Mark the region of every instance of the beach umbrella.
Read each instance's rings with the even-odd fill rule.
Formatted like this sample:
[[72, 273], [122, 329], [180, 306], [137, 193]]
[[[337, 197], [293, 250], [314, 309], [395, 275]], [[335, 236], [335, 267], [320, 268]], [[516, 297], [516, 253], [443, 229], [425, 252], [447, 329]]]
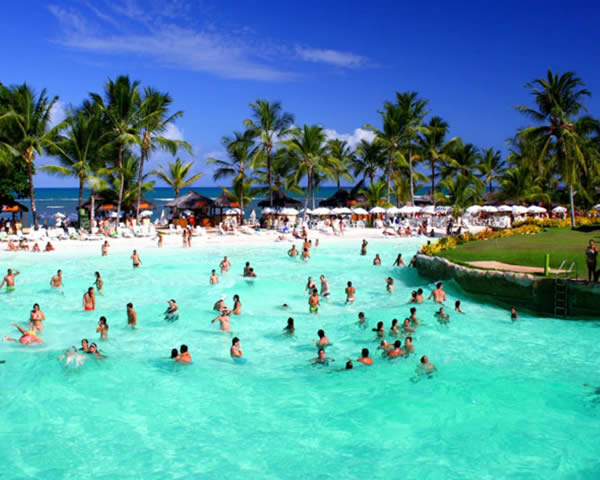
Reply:
[[56, 218], [65, 218], [65, 214], [61, 213], [62, 212], [58, 212], [53, 215]]
[[400, 208], [394, 206], [389, 208], [388, 208], [386, 213], [388, 214], [386, 215], [396, 215], [400, 213], [401, 213]]
[[486, 205], [480, 210], [486, 213], [496, 213], [499, 211], [498, 208], [495, 207], [490, 205]]
[[262, 213], [263, 215], [267, 215], [272, 214], [276, 211], [274, 209], [270, 207], [265, 207], [267, 208], [263, 208]]
[[162, 223], [166, 223], [166, 213], [164, 207], [161, 211], [160, 218], [160, 222]]
[[240, 214], [242, 212], [237, 208], [233, 208], [225, 210], [224, 215], [229, 216], [235, 216]]
[[353, 209], [353, 213], [357, 215], [367, 215], [368, 213], [366, 209], [358, 207], [360, 208], [357, 208]]
[[284, 208], [278, 212], [281, 215], [298, 215], [299, 211], [293, 208]]
[[312, 211], [312, 215], [320, 216], [323, 215], [328, 215], [331, 213], [329, 209], [325, 207], [319, 207], [313, 210]]
[[374, 214], [378, 214], [385, 213], [386, 211], [384, 208], [380, 207], [373, 207], [369, 212], [369, 213]]
[[118, 216], [117, 212], [115, 211], [111, 212], [109, 214], [110, 219], [111, 218], [117, 218]]
[[512, 207], [512, 211], [513, 215], [521, 215], [528, 212], [528, 208], [520, 205], [516, 205]]
[[448, 206], [437, 206], [434, 210], [438, 213], [447, 214], [452, 211], [452, 207]]
[[422, 209], [419, 207], [409, 205], [405, 205], [399, 209], [399, 213], [404, 214], [413, 214], [418, 212]]
[[434, 214], [435, 212], [435, 208], [433, 205], [429, 205], [423, 208], [422, 207], [421, 213], [426, 214]]
[[185, 210], [184, 209], [183, 214], [187, 216], [192, 216], [193, 214], [194, 213], [190, 210]]
[[534, 205], [531, 205], [527, 210], [528, 213], [544, 213], [548, 211], [545, 208]]
[[301, 213], [305, 213], [309, 215], [312, 213], [312, 210], [309, 208], [304, 209], [304, 208], [300, 210]]
[[151, 210], [143, 210], [140, 214], [140, 218], [152, 217], [153, 213]]
[[352, 210], [351, 210], [347, 207], [337, 207], [339, 208], [334, 208], [332, 211], [333, 214], [338, 215], [347, 215], [352, 214]]
[[512, 207], [511, 207], [507, 205], [499, 205], [501, 206], [497, 207], [499, 212], [504, 212], [509, 213], [507, 212], [512, 212]]
[[484, 207], [482, 207], [478, 205], [472, 205], [465, 210], [466, 213], [472, 215], [479, 213], [482, 209]]
[[557, 213], [563, 213], [567, 212], [567, 208], [566, 208], [562, 206], [558, 206], [554, 208], [553, 207], [552, 212]]
[[593, 209], [594, 210], [600, 210], [600, 204], [598, 204], [594, 206]]
[[250, 218], [253, 222], [256, 218], [256, 213], [254, 209], [253, 208], [250, 214]]

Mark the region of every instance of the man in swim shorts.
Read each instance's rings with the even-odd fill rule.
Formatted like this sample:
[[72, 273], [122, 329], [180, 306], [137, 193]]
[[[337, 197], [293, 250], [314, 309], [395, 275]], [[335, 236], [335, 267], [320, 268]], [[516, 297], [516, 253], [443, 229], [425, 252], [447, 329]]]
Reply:
[[321, 285], [321, 290], [320, 295], [325, 298], [328, 298], [330, 295], [330, 291], [329, 284], [324, 275], [320, 275]]
[[132, 253], [131, 257], [133, 264], [133, 268], [139, 268], [142, 262], [137, 252], [137, 250], [133, 250], [133, 255]]
[[313, 339], [313, 341], [316, 345], [316, 346], [320, 348], [324, 348], [329, 345], [329, 341], [323, 329], [318, 329], [318, 334], [319, 340]]
[[83, 295], [83, 307], [85, 311], [91, 311], [95, 309], [95, 300], [94, 289], [93, 287], [89, 287], [88, 291]]
[[230, 261], [229, 261], [227, 256], [224, 256], [224, 259], [220, 262], [220, 266], [221, 272], [222, 274], [227, 272], [230, 269], [231, 265]]
[[62, 270], [59, 269], [55, 275], [51, 278], [50, 282], [50, 286], [53, 288], [58, 288], [62, 286]]
[[231, 332], [230, 323], [230, 319], [229, 312], [225, 310], [225, 311], [221, 312], [221, 314], [212, 320], [211, 323], [218, 322], [216, 321], [220, 322], [220, 330], [226, 332]]
[[297, 250], [295, 245], [294, 244], [290, 250], [288, 250], [288, 256], [292, 257], [296, 257], [298, 254], [298, 250]]
[[345, 291], [347, 297], [346, 299], [346, 303], [353, 303], [355, 300], [355, 289], [352, 285], [352, 281], [348, 281], [347, 284]]
[[14, 291], [16, 287], [15, 282], [15, 277], [21, 273], [17, 270], [13, 271], [10, 267], [7, 271], [7, 274], [0, 285], [0, 290], [6, 283], [7, 291]]
[[308, 301], [309, 305], [309, 312], [314, 314], [318, 313], [318, 308], [320, 304], [319, 299], [318, 292], [317, 288], [313, 289]]
[[132, 303], [128, 303], [126, 307], [127, 309], [127, 327], [130, 327], [135, 328], [135, 327], [137, 323], [137, 314], [134, 309]]
[[[11, 324], [20, 331], [22, 335], [17, 341], [23, 345], [39, 344], [43, 344], [43, 342], [36, 334], [33, 330], [26, 330], [21, 327], [15, 323]], [[18, 342], [13, 338], [7, 336], [3, 338], [3, 341], [9, 341]]]
[[431, 293], [429, 297], [429, 300], [433, 298], [435, 302], [439, 303], [443, 303], [446, 299], [446, 294], [443, 289], [443, 285], [441, 281], [436, 284], [436, 289], [434, 289]]
[[215, 269], [214, 268], [211, 272], [210, 281], [209, 279], [209, 284], [214, 285], [218, 283], [219, 281], [219, 279]]

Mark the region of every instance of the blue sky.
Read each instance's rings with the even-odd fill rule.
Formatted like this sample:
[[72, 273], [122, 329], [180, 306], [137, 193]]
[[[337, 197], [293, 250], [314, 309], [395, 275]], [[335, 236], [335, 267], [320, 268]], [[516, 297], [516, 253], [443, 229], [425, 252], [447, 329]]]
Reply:
[[[329, 134], [355, 142], [366, 135], [360, 128], [366, 123], [381, 125], [377, 111], [385, 100], [393, 100], [396, 91], [414, 90], [429, 101], [431, 114], [442, 116], [450, 125], [451, 133], [479, 146], [504, 149], [505, 140], [527, 122], [511, 106], [531, 102], [523, 84], [545, 75], [546, 70], [577, 72], [592, 92], [600, 96], [598, 4], [594, 2], [571, 3], [554, 1], [502, 2], [328, 2], [318, 1], [290, 2], [107, 0], [10, 2], [0, 34], [3, 70], [0, 80], [8, 86], [26, 81], [39, 91], [43, 88], [60, 98], [56, 119], [65, 105], [77, 105], [92, 91], [101, 93], [105, 80], [125, 73], [147, 85], [170, 93], [184, 115], [170, 131], [170, 136], [187, 140], [194, 147], [195, 170], [208, 172], [198, 185], [212, 185], [212, 178], [203, 160], [210, 155], [222, 155], [221, 137], [242, 128], [242, 121], [249, 116], [248, 103], [258, 98], [282, 101], [284, 109], [296, 115], [296, 124], [319, 124], [330, 130]], [[76, 182], [37, 174], [37, 186], [74, 186]], [[592, 114], [598, 115], [600, 100], [594, 95], [586, 105]], [[158, 154], [150, 161], [154, 165], [167, 161], [169, 157]]]

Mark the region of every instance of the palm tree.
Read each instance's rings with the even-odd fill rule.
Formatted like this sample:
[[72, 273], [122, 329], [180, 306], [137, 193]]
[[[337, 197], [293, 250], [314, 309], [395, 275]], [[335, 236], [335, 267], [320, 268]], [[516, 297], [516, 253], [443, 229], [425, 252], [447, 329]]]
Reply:
[[239, 197], [240, 208], [243, 216], [246, 194], [245, 187], [253, 183], [248, 181], [246, 172], [255, 153], [256, 147], [254, 147], [254, 135], [251, 130], [247, 130], [242, 133], [235, 131], [232, 137], [223, 137], [222, 142], [225, 146], [230, 159], [229, 161], [219, 160], [212, 157], [207, 159], [206, 163], [214, 163], [219, 166], [213, 176], [214, 180], [218, 180], [225, 177], [233, 177], [234, 191], [235, 196]]
[[480, 150], [479, 157], [479, 162], [476, 168], [479, 171], [483, 181], [487, 184], [490, 192], [492, 192], [493, 180], [501, 175], [504, 170], [504, 162], [501, 156], [501, 152], [492, 148]]
[[541, 201], [549, 204], [551, 200], [550, 195], [544, 192], [540, 184], [541, 182], [540, 177], [536, 177], [533, 170], [525, 165], [506, 168], [500, 182], [501, 189], [500, 198], [507, 199], [523, 203], [537, 202]]
[[8, 101], [8, 110], [0, 118], [0, 123], [3, 127], [0, 136], [0, 147], [10, 156], [23, 161], [26, 167], [29, 184], [29, 191], [34, 228], [38, 230], [38, 223], [33, 178], [35, 155], [42, 155], [45, 149], [51, 148], [58, 148], [55, 143], [56, 138], [61, 129], [66, 125], [64, 121], [50, 129], [51, 110], [58, 100], [58, 96], [48, 99], [45, 88], [37, 98], [34, 93], [27, 84], [9, 88]]
[[149, 173], [155, 175], [164, 181], [174, 189], [175, 198], [177, 198], [181, 189], [190, 186], [194, 182], [203, 176], [203, 173], [196, 174], [190, 177], [189, 172], [194, 162], [193, 160], [185, 164], [177, 157], [174, 163], [169, 162], [166, 169], [163, 165], [159, 165], [159, 169]]
[[[109, 148], [116, 144], [116, 167], [121, 170], [123, 166], [124, 149], [134, 144], [140, 144], [141, 140], [139, 136], [141, 115], [140, 109], [141, 99], [139, 88], [140, 81], [131, 81], [128, 76], [120, 76], [114, 81], [108, 80], [105, 85], [105, 95], [106, 103], [100, 95], [94, 93], [90, 94], [96, 106], [102, 113], [109, 132], [110, 143], [104, 147]], [[120, 213], [123, 195], [124, 182], [123, 178], [124, 172], [120, 172], [120, 176], [117, 206], [117, 213]]]
[[562, 179], [569, 188], [569, 193], [571, 212], [571, 227], [575, 228], [574, 186], [577, 182], [581, 171], [585, 171], [586, 164], [581, 147], [582, 140], [575, 129], [574, 122], [581, 111], [585, 109], [582, 101], [591, 94], [589, 90], [585, 89], [583, 81], [572, 72], [567, 72], [561, 75], [548, 70], [546, 78], [539, 78], [525, 85], [531, 92], [537, 106], [537, 110], [522, 105], [516, 107], [518, 111], [528, 116], [538, 123], [544, 123], [540, 126], [535, 126], [523, 129], [519, 132], [520, 136], [531, 140], [537, 145], [538, 157], [541, 163], [548, 153], [556, 163], [558, 171]]
[[139, 218], [139, 206], [141, 195], [142, 183], [144, 164], [153, 150], [162, 149], [169, 151], [172, 155], [176, 154], [178, 149], [185, 148], [191, 155], [192, 151], [191, 147], [186, 141], [169, 139], [162, 136], [169, 124], [173, 123], [176, 119], [183, 116], [183, 111], [177, 111], [169, 116], [169, 108], [172, 103], [172, 99], [169, 94], [159, 92], [151, 88], [146, 88], [144, 92], [144, 98], [140, 106], [140, 117], [139, 122], [142, 129], [140, 146], [141, 150], [138, 184], [138, 190], [136, 210], [136, 218]]
[[[392, 177], [394, 197], [395, 197], [397, 206], [398, 206], [402, 203], [407, 203], [412, 202], [411, 191], [411, 183], [408, 168], [406, 167], [396, 171]], [[426, 176], [420, 172], [413, 172], [413, 188], [414, 186], [414, 182], [423, 182], [427, 180]], [[417, 188], [421, 188], [423, 184], [421, 183], [417, 183]]]
[[341, 178], [349, 182], [355, 181], [348, 171], [354, 161], [355, 155], [347, 141], [343, 141], [338, 139], [332, 139], [328, 141], [327, 146], [329, 150], [329, 158], [336, 160], [332, 163], [332, 167], [338, 190], [341, 185]]
[[265, 100], [258, 99], [255, 103], [250, 104], [253, 113], [254, 119], [245, 119], [244, 126], [252, 131], [258, 140], [258, 144], [265, 156], [267, 171], [267, 180], [269, 195], [269, 206], [273, 207], [273, 197], [272, 193], [273, 189], [272, 174], [272, 155], [274, 144], [277, 140], [285, 136], [288, 132], [294, 121], [293, 115], [282, 111], [281, 102], [276, 102], [270, 103]]
[[83, 109], [69, 113], [66, 120], [67, 128], [66, 133], [58, 137], [56, 143], [57, 148], [48, 148], [49, 153], [57, 157], [61, 165], [44, 165], [39, 169], [48, 173], [61, 176], [69, 176], [77, 178], [79, 182], [79, 191], [78, 198], [80, 206], [83, 202], [83, 193], [84, 185], [88, 177], [94, 174], [95, 170], [100, 167], [98, 153], [101, 147], [102, 124], [98, 116]]
[[463, 212], [465, 208], [481, 200], [481, 193], [485, 187], [482, 181], [473, 176], [469, 176], [459, 173], [454, 178], [450, 177], [444, 178], [439, 184], [440, 192], [436, 193], [437, 200], [441, 203], [453, 206], [453, 216], [458, 216]]
[[376, 142], [370, 142], [364, 139], [356, 146], [356, 155], [353, 161], [353, 167], [354, 175], [363, 174], [363, 182], [368, 176], [371, 187], [374, 183], [374, 180], [380, 169], [384, 167], [385, 159], [383, 149], [380, 143]]
[[429, 121], [417, 139], [417, 143], [421, 152], [422, 159], [429, 163], [431, 173], [430, 177], [432, 198], [435, 198], [436, 178], [439, 173], [439, 168], [443, 165], [452, 161], [451, 154], [452, 148], [458, 140], [456, 137], [446, 141], [446, 137], [449, 127], [448, 123], [438, 116], [434, 116]]
[[282, 142], [287, 146], [291, 153], [297, 155], [298, 159], [296, 178], [297, 184], [302, 177], [306, 176], [307, 180], [307, 187], [304, 207], [308, 209], [308, 202], [313, 190], [315, 174], [324, 174], [331, 178], [333, 177], [333, 172], [330, 166], [331, 161], [326, 162], [327, 153], [326, 136], [323, 128], [317, 125], [309, 126], [305, 124], [302, 129], [295, 129], [291, 131], [291, 139]]
[[374, 207], [380, 205], [384, 203], [384, 199], [386, 195], [387, 183], [381, 179], [373, 184], [367, 189], [361, 189], [359, 193], [366, 195], [367, 199], [368, 206]]
[[415, 142], [418, 138], [418, 134], [424, 131], [422, 124], [424, 118], [428, 113], [426, 109], [428, 101], [424, 99], [419, 99], [417, 92], [405, 92], [403, 93], [396, 93], [397, 100], [397, 104], [404, 113], [405, 120], [402, 150], [407, 151], [408, 161], [411, 202], [414, 206], [414, 196], [413, 163], [418, 157], [412, 156], [415, 149]]
[[479, 162], [479, 151], [477, 147], [470, 143], [465, 144], [458, 138], [452, 145], [448, 153], [448, 157], [445, 164], [442, 168], [442, 176], [446, 177], [458, 175], [462, 175], [466, 177], [475, 177], [475, 172]]

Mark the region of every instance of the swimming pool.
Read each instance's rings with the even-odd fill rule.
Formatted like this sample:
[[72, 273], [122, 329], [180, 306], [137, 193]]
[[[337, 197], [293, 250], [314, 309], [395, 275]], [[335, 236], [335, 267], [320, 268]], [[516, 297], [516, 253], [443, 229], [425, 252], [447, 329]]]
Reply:
[[[111, 252], [109, 258], [83, 252], [3, 255], [1, 265], [21, 270], [15, 293], [0, 292], [0, 336], [19, 334], [9, 323], [17, 321], [24, 326], [33, 302], [38, 302], [46, 315], [43, 347], [28, 347], [0, 342], [0, 420], [0, 478], [220, 478], [230, 475], [258, 478], [600, 478], [600, 401], [584, 383], [599, 386], [600, 324], [535, 317], [521, 312], [519, 320], [513, 324], [506, 309], [477, 303], [448, 283], [450, 323], [442, 327], [432, 317], [437, 307], [428, 301], [418, 307], [417, 317], [424, 323], [414, 335], [415, 355], [394, 361], [381, 360], [372, 328], [379, 319], [389, 328], [392, 318], [405, 319], [411, 290], [423, 286], [427, 296], [432, 286], [412, 269], [393, 269], [391, 265], [399, 251], [408, 261], [419, 246], [417, 240], [371, 240], [367, 257], [358, 256], [360, 241], [322, 242], [307, 264], [287, 257], [288, 242], [259, 247], [201, 247], [190, 250], [141, 248], [142, 268], [132, 271], [129, 251]], [[231, 318], [234, 335], [240, 337], [247, 365], [232, 364], [228, 352], [232, 336], [218, 331], [211, 308], [222, 292], [231, 307], [233, 294], [240, 294], [244, 314]], [[83, 338], [98, 342], [107, 359], [87, 362], [79, 369], [62, 367], [56, 357]], [[325, 274], [333, 291], [329, 302], [323, 301], [319, 315], [310, 315], [304, 290], [309, 274], [319, 285], [319, 274]], [[94, 280], [94, 271], [101, 271], [105, 286], [95, 312], [82, 312], [81, 297]], [[326, 353], [337, 360], [327, 366], [314, 366], [308, 361], [317, 355], [313, 340], [322, 327], [333, 344]], [[357, 359], [363, 346], [371, 350], [375, 365], [340, 372], [347, 357]], [[217, 286], [208, 286], [209, 275], [226, 253], [234, 265]], [[440, 370], [430, 379], [416, 380], [415, 367], [424, 353]], [[190, 347], [194, 365], [175, 365], [166, 357], [183, 342]], [[161, 317], [171, 297], [180, 305], [180, 320], [168, 324]], [[64, 295], [49, 289], [48, 282], [58, 267], [64, 271]], [[126, 303], [132, 302], [138, 314], [138, 330], [126, 329]], [[100, 341], [95, 330], [100, 315], [106, 315], [110, 328], [107, 341]], [[343, 291], [348, 279], [356, 286], [356, 304], [346, 306]], [[296, 335], [291, 339], [280, 334], [289, 315], [295, 319]], [[244, 262], [250, 261], [258, 276], [253, 282], [240, 277]], [[369, 330], [356, 326], [358, 311], [366, 312]], [[390, 296], [385, 290], [385, 276], [395, 278], [395, 292]], [[461, 299], [464, 315], [453, 313], [454, 299]], [[380, 253], [384, 265], [372, 266], [374, 253]]]

